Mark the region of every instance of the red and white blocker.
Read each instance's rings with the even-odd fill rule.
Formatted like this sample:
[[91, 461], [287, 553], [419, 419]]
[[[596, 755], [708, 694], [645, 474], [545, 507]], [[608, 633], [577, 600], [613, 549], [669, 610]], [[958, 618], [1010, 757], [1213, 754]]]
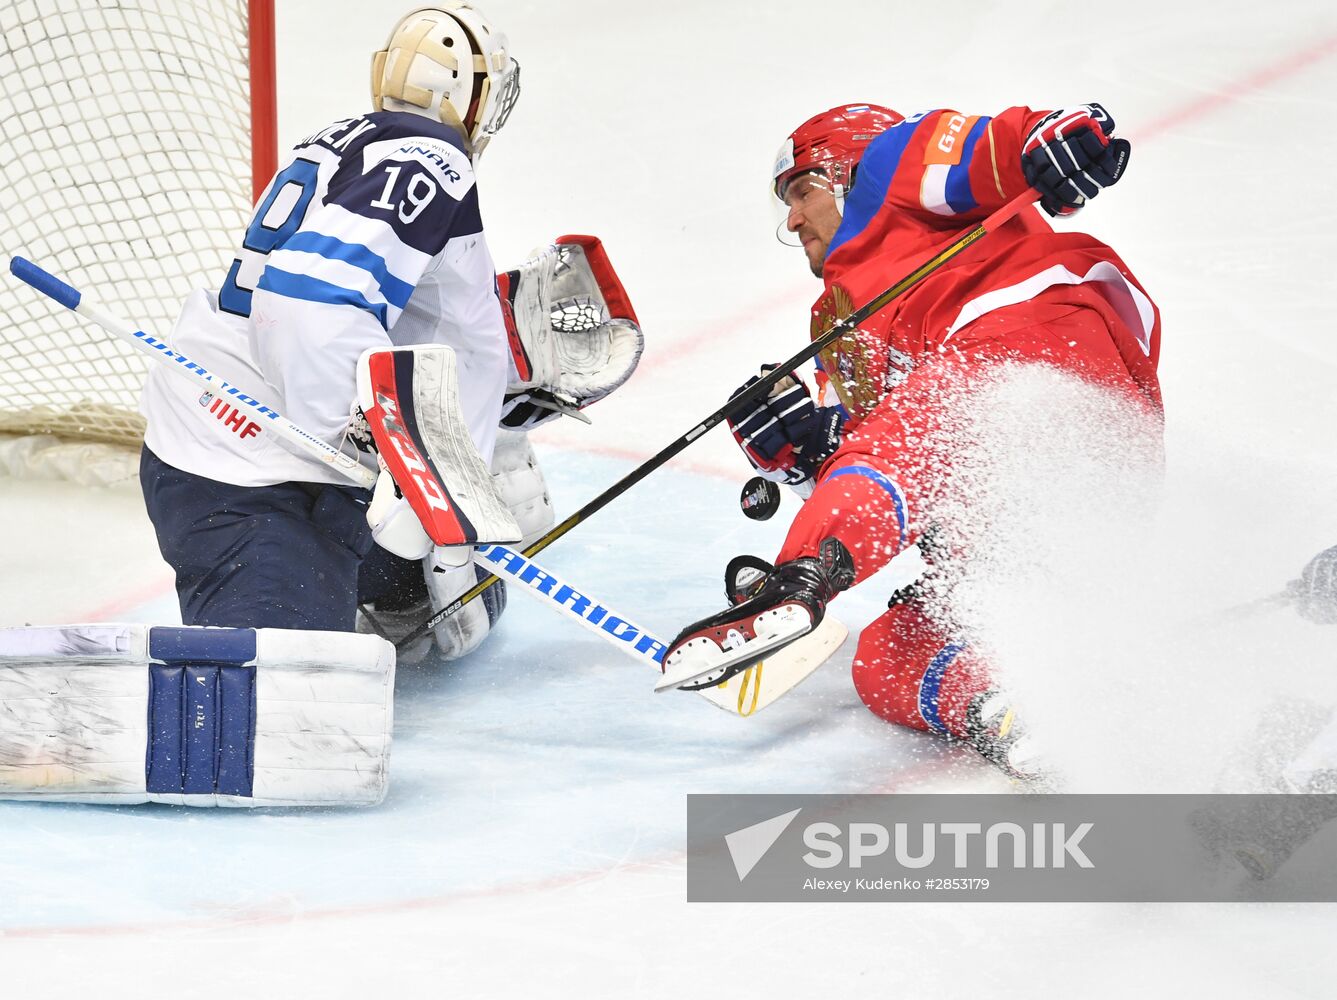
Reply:
[[497, 491], [487, 464], [475, 446], [461, 408], [454, 350], [444, 345], [419, 345], [415, 347], [365, 350], [357, 364], [358, 401], [375, 444], [382, 471], [367, 514], [376, 543], [405, 559], [423, 558], [436, 546], [471, 546], [519, 541], [523, 534]]
[[[842, 444], [821, 469], [816, 488], [795, 519], [775, 563], [817, 555], [823, 538], [838, 538], [853, 556], [857, 582], [867, 579], [920, 537], [936, 504], [951, 499], [952, 427], [968, 394], [1007, 363], [1042, 363], [1107, 387], [1144, 407], [1150, 420], [1160, 421], [1159, 396], [1134, 381], [1111, 336], [1109, 315], [1080, 305], [1066, 289], [1063, 295], [1043, 296], [995, 311], [960, 331], [945, 353], [927, 357], [862, 419], [848, 424]], [[988, 664], [915, 600], [895, 604], [862, 631], [853, 665], [854, 686], [869, 710], [892, 723], [966, 738], [965, 714], [972, 697], [992, 687]]]

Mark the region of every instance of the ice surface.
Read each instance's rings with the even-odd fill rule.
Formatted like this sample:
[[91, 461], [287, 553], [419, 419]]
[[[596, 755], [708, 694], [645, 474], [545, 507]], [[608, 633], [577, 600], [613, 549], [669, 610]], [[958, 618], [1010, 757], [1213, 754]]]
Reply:
[[[1237, 740], [1216, 738], [1266, 696], [1332, 688], [1331, 635], [1275, 610], [1245, 617], [1224, 610], [1274, 591], [1337, 536], [1337, 370], [1331, 318], [1337, 184], [1327, 119], [1337, 88], [1337, 16], [1325, 2], [898, 5], [851, 0], [843, 4], [492, 0], [486, 9], [508, 32], [524, 68], [524, 99], [479, 171], [492, 252], [505, 265], [560, 232], [602, 236], [646, 327], [646, 360], [628, 388], [592, 410], [593, 428], [570, 422], [537, 435], [557, 506], [566, 513], [715, 406], [760, 363], [789, 355], [804, 341], [816, 282], [772, 236], [766, 174], [779, 141], [805, 116], [842, 101], [875, 100], [907, 112], [946, 104], [971, 111], [1101, 100], [1135, 143], [1128, 177], [1080, 217], [1081, 226], [1112, 243], [1163, 308], [1169, 464], [1162, 511], [1120, 535], [1082, 534], [1058, 581], [1072, 583], [1112, 539], [1120, 545], [1102, 601], [1032, 576], [982, 578], [981, 617], [1090, 785], [1119, 781], [1104, 757], [1081, 758], [1084, 733], [1128, 734], [1155, 751], [1157, 789], [1214, 781]], [[654, 674], [513, 594], [503, 631], [475, 656], [442, 672], [401, 671], [390, 797], [380, 810], [243, 813], [0, 805], [0, 996], [215, 996], [243, 991], [288, 996], [835, 996], [1330, 997], [1331, 906], [689, 906], [683, 902], [683, 795], [690, 791], [998, 790], [999, 778], [962, 752], [881, 724], [858, 705], [847, 674], [851, 646], [792, 695], [749, 721], [729, 717], [690, 694], [651, 695]], [[735, 508], [747, 467], [720, 430], [545, 554], [543, 561], [663, 633], [718, 605], [723, 564], [739, 550], [771, 555], [794, 504], [761, 526]], [[6, 624], [168, 619], [175, 612], [170, 582], [134, 493], [0, 483], [7, 549], [0, 586]], [[365, 107], [366, 58], [407, 4], [285, 0], [280, 5], [281, 142]], [[892, 582], [883, 577], [844, 597], [835, 608], [854, 630], [881, 610]], [[1037, 507], [988, 514], [1020, 535]]]

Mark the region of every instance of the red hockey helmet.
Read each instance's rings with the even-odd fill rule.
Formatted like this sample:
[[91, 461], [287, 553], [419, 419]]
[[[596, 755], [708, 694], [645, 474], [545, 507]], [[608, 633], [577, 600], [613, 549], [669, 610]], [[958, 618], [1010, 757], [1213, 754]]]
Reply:
[[836, 107], [808, 119], [789, 135], [778, 151], [773, 172], [773, 191], [782, 203], [787, 185], [795, 177], [805, 172], [820, 171], [841, 188], [841, 194], [851, 186], [854, 169], [868, 144], [880, 133], [904, 120], [904, 116], [888, 108], [869, 104], [850, 104]]

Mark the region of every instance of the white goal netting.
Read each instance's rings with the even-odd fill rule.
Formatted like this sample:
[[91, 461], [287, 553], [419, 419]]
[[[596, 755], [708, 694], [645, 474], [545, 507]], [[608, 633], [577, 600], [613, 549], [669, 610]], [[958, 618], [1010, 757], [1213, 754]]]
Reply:
[[144, 330], [166, 337], [183, 296], [196, 285], [218, 286], [226, 272], [251, 209], [252, 136], [246, 0], [0, 0], [0, 260], [0, 434], [51, 434], [67, 440], [137, 446], [144, 424], [135, 407], [148, 362], [138, 353], [18, 281], [7, 271], [11, 255], [26, 256]]

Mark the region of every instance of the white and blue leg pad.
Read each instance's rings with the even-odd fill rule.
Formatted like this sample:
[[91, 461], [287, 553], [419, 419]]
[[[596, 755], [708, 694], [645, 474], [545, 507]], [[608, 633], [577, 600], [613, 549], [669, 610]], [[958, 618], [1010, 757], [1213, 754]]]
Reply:
[[0, 798], [118, 804], [154, 802], [199, 806], [375, 805], [386, 795], [393, 716], [394, 648], [377, 636], [290, 630], [91, 624], [0, 629]]

